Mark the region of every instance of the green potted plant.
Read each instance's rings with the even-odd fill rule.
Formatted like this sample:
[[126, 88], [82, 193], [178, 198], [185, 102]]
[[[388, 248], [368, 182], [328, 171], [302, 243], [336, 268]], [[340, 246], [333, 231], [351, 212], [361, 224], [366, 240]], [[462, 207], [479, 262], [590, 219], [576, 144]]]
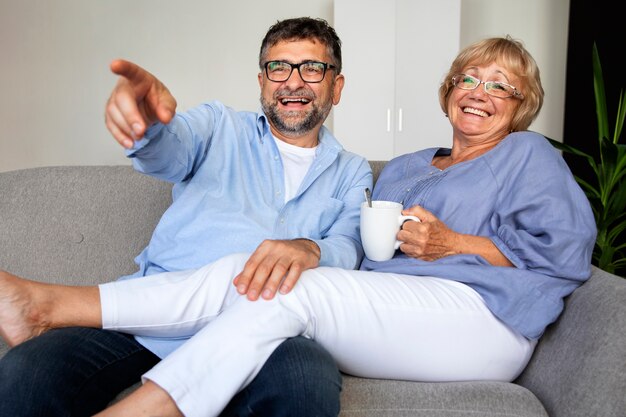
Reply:
[[598, 156], [594, 157], [585, 152], [563, 143], [549, 139], [553, 146], [562, 151], [585, 158], [595, 174], [593, 181], [586, 181], [578, 176], [575, 176], [578, 183], [584, 191], [590, 201], [595, 217], [598, 233], [593, 253], [592, 263], [605, 271], [625, 276], [626, 269], [626, 145], [619, 142], [626, 115], [626, 96], [620, 91], [615, 128], [612, 134], [609, 124], [603, 76], [597, 47], [594, 42], [593, 49], [593, 74], [595, 98], [598, 127]]

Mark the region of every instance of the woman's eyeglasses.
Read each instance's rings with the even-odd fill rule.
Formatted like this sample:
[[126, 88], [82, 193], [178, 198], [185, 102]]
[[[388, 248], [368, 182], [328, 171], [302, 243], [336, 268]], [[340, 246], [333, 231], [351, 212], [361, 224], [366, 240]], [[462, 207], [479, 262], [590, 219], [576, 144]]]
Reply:
[[516, 98], [523, 99], [523, 94], [517, 90], [514, 86], [502, 82], [492, 81], [482, 81], [475, 77], [465, 74], [457, 74], [452, 77], [452, 84], [459, 89], [468, 90], [474, 90], [481, 84], [483, 84], [484, 90], [489, 95], [501, 98], [515, 97]]

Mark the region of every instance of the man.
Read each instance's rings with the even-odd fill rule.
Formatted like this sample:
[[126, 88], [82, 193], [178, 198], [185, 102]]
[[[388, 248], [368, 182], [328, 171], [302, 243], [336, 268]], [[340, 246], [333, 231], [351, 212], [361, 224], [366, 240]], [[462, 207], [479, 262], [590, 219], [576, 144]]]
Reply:
[[[280, 21], [270, 28], [261, 45], [259, 79], [262, 113], [237, 112], [218, 102], [206, 103], [183, 114], [175, 114], [176, 102], [165, 86], [151, 74], [131, 62], [113, 61], [110, 69], [120, 77], [106, 106], [106, 127], [126, 150], [136, 170], [174, 183], [172, 206], [164, 213], [148, 246], [135, 258], [140, 270], [124, 279], [133, 279], [161, 272], [196, 268], [234, 252], [253, 252], [243, 271], [233, 280], [240, 294], [259, 302], [292, 289], [303, 270], [323, 265], [356, 268], [363, 257], [358, 234], [359, 209], [364, 187], [371, 187], [372, 179], [367, 160], [344, 151], [323, 124], [333, 105], [338, 105], [344, 80], [341, 70], [340, 41], [333, 29], [322, 19], [299, 18]], [[90, 415], [104, 408], [118, 394], [186, 340], [132, 338], [118, 333], [79, 327], [44, 330], [64, 325], [25, 320], [17, 326], [9, 322], [7, 310], [0, 305], [0, 332], [10, 345], [16, 345], [0, 362], [0, 415], [39, 416]], [[264, 366], [253, 382], [226, 407], [222, 416], [332, 416], [339, 412], [340, 375], [330, 356], [316, 344], [300, 337], [284, 342]], [[13, 275], [0, 271], [0, 291], [18, 301], [25, 294], [8, 289]]]

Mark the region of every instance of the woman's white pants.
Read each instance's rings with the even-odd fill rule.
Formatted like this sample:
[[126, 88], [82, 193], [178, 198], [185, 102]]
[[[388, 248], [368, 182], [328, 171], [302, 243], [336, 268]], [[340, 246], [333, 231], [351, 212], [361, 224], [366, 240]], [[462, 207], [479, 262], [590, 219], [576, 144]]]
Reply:
[[192, 337], [143, 376], [145, 380], [151, 380], [169, 393], [185, 416], [217, 416], [235, 394], [252, 380], [271, 354], [286, 338], [302, 335], [314, 339], [329, 351], [343, 372], [364, 377], [422, 381], [513, 380], [527, 364], [535, 344], [513, 331], [491, 314], [478, 294], [467, 285], [443, 279], [322, 267], [304, 272], [292, 291], [269, 300], [250, 301], [238, 294], [232, 280], [242, 269], [249, 255], [238, 253], [194, 271], [168, 273], [100, 285], [103, 328], [139, 335], [161, 337]]

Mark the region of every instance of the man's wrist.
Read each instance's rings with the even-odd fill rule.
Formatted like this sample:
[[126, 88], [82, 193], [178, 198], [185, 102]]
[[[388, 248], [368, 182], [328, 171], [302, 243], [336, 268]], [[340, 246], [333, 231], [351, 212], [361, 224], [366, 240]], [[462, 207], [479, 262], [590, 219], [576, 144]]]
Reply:
[[298, 238], [292, 240], [304, 243], [317, 258], [319, 262], [320, 258], [321, 260], [321, 250], [318, 244], [314, 241], [310, 239], [306, 238]]

